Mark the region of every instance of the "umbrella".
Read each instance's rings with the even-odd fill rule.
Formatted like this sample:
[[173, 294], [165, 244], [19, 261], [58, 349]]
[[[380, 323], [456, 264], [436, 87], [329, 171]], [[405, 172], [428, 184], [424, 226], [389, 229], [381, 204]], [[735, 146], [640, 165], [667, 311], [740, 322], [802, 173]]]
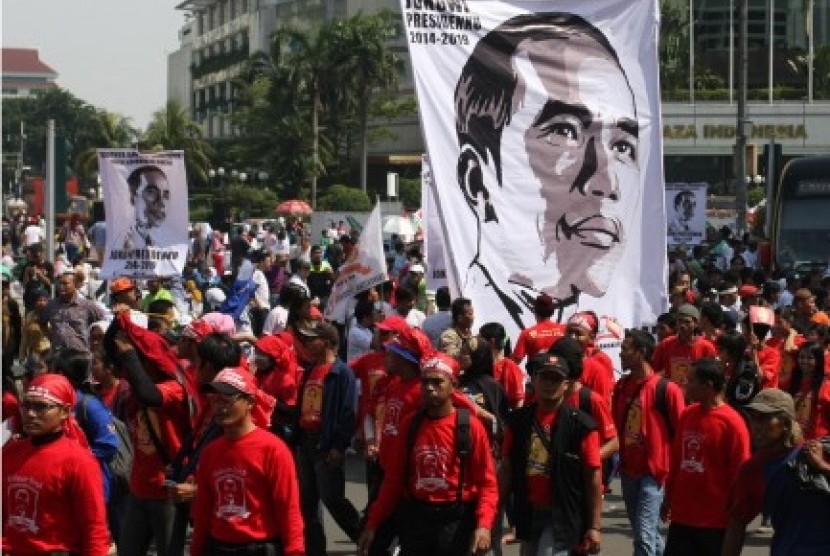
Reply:
[[417, 231], [416, 227], [408, 217], [391, 215], [383, 218], [383, 233], [396, 234], [408, 238], [414, 237]]
[[306, 202], [299, 200], [290, 200], [280, 203], [276, 208], [276, 213], [280, 214], [301, 215], [306, 216], [312, 214], [313, 210]]

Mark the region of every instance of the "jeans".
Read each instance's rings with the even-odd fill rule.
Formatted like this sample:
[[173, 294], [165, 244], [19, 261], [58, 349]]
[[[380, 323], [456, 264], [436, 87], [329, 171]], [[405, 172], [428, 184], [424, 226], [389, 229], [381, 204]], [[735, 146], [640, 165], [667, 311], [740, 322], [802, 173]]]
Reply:
[[184, 552], [189, 506], [188, 504], [179, 504], [166, 500], [140, 499], [130, 494], [126, 501], [118, 548], [118, 556], [143, 556], [147, 553], [151, 540], [155, 541], [156, 552], [158, 556], [182, 556]]
[[627, 514], [632, 528], [634, 549], [634, 556], [662, 556], [664, 549], [664, 543], [659, 531], [660, 517], [660, 509], [663, 499], [664, 493], [663, 489], [651, 475], [635, 478], [621, 474], [622, 492]]
[[360, 535], [360, 514], [345, 496], [345, 471], [343, 465], [333, 468], [324, 462], [325, 455], [320, 451], [318, 438], [305, 436], [298, 447], [296, 461], [299, 479], [301, 508], [305, 526], [305, 535], [306, 551], [308, 556], [326, 556], [326, 540], [323, 525], [320, 503], [321, 501], [337, 524], [354, 543]]
[[[552, 524], [544, 526], [535, 541], [522, 541], [520, 552], [520, 556], [569, 556], [570, 552], [570, 547], [562, 543], [557, 544], [554, 538]], [[496, 542], [500, 542], [499, 538]]]

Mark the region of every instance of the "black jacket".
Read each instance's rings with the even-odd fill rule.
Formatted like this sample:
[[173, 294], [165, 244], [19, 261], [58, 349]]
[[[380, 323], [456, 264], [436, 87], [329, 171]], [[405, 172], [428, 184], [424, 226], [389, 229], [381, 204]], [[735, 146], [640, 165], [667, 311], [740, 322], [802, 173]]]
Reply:
[[[559, 409], [554, 428], [551, 432], [550, 476], [553, 484], [552, 512], [554, 537], [574, 546], [580, 542], [588, 528], [589, 522], [584, 465], [581, 448], [584, 437], [598, 427], [592, 417], [568, 404], [563, 404]], [[528, 499], [526, 471], [537, 404], [533, 404], [514, 410], [508, 417], [507, 422], [513, 436], [513, 446], [510, 454], [511, 482], [514, 499], [514, 515], [517, 539], [533, 540], [533, 508]]]

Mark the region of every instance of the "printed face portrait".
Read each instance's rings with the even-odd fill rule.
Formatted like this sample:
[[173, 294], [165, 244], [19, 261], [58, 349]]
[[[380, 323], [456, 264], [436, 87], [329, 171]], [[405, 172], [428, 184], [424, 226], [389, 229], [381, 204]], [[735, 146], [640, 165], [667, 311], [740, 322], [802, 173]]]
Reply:
[[[640, 194], [639, 127], [632, 89], [609, 43], [600, 32], [580, 18], [566, 14], [543, 14], [513, 18], [489, 34], [506, 33], [503, 43], [491, 40], [500, 51], [511, 41], [516, 48], [508, 55], [482, 46], [479, 56], [503, 56], [503, 60], [479, 62], [483, 71], [493, 73], [479, 82], [462, 74], [456, 94], [457, 110], [479, 110], [478, 115], [458, 114], [459, 123], [468, 125], [470, 134], [459, 133], [464, 159], [464, 141], [469, 137], [472, 150], [482, 155], [477, 162], [491, 170], [483, 173], [479, 191], [466, 187], [479, 203], [486, 198], [492, 209], [481, 221], [482, 245], [495, 246], [497, 256], [504, 261], [509, 281], [544, 292], [560, 300], [576, 289], [596, 297], [604, 295], [623, 253], [628, 232], [633, 225]], [[491, 126], [500, 128], [485, 134], [478, 128], [487, 125], [475, 89], [503, 85], [509, 97], [509, 114], [495, 114], [493, 106], [488, 107]], [[487, 180], [488, 173], [499, 177], [498, 184]], [[521, 26], [510, 22], [527, 19]], [[505, 81], [494, 85], [493, 79]]]
[[693, 193], [689, 191], [682, 191], [676, 195], [674, 204], [675, 206], [675, 212], [679, 220], [685, 222], [691, 221], [694, 217], [696, 206], [696, 201]]
[[157, 227], [166, 219], [166, 204], [170, 199], [170, 190], [166, 175], [160, 169], [150, 166], [145, 166], [134, 171], [127, 180], [130, 187], [132, 201], [135, 208], [136, 220], [148, 228]]

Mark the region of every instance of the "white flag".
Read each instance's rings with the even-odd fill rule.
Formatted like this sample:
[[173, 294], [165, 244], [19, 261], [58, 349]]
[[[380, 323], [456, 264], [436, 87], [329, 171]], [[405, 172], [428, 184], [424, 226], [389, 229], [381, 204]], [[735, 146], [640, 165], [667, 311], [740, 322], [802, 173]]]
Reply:
[[378, 202], [370, 215], [355, 247], [349, 257], [340, 268], [325, 310], [324, 317], [329, 320], [345, 321], [344, 317], [348, 301], [360, 292], [387, 281], [387, 269], [383, 246], [380, 206]]
[[188, 193], [183, 151], [144, 153], [129, 149], [100, 149], [98, 153], [102, 188], [106, 215], [106, 248], [101, 274], [105, 278], [116, 276], [155, 277], [181, 275], [187, 258], [189, 244], [188, 233]]
[[535, 324], [533, 301], [543, 292], [554, 298], [557, 320], [564, 321], [573, 311], [594, 310], [600, 317], [613, 316], [625, 327], [653, 324], [665, 305], [665, 225], [658, 61], [659, 3], [655, 0], [523, 0], [431, 1], [400, 0], [420, 112], [445, 243], [447, 279], [454, 293], [473, 300], [477, 325], [500, 321], [514, 338], [518, 330]]

